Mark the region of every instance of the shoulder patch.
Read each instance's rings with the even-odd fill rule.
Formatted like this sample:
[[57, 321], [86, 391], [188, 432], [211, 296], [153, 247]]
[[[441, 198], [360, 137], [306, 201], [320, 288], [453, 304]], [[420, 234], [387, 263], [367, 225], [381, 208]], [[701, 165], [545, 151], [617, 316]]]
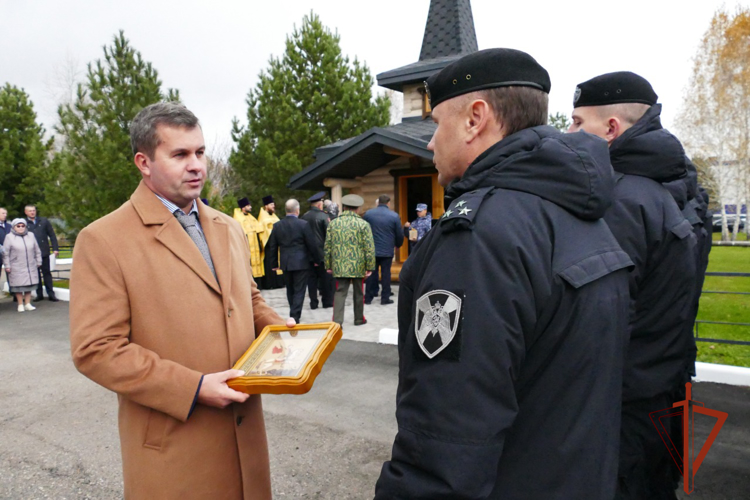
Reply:
[[426, 356], [431, 359], [447, 348], [460, 332], [460, 328], [463, 298], [446, 290], [433, 290], [421, 296], [416, 303], [417, 309], [415, 321], [415, 333], [418, 344]]
[[694, 232], [691, 224], [687, 219], [683, 219], [680, 223], [671, 228], [671, 232], [680, 239], [684, 239]]
[[495, 188], [493, 187], [487, 187], [475, 190], [463, 194], [452, 202], [441, 218], [440, 222], [443, 226], [445, 232], [449, 232], [462, 229], [471, 229], [474, 220], [482, 204]]

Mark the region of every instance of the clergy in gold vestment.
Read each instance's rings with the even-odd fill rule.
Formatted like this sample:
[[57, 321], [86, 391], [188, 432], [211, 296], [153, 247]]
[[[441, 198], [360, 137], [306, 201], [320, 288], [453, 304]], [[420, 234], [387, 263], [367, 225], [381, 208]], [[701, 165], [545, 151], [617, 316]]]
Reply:
[[273, 271], [269, 262], [270, 258], [266, 255], [265, 248], [271, 234], [274, 224], [280, 220], [275, 214], [275, 205], [272, 195], [263, 197], [263, 208], [259, 211], [258, 220], [262, 230], [259, 234], [262, 246], [261, 259], [265, 270], [262, 289], [274, 289], [284, 287], [284, 280], [282, 270]]
[[253, 277], [257, 280], [264, 276], [263, 261], [261, 257], [261, 251], [259, 239], [259, 234], [263, 232], [263, 228], [256, 218], [251, 213], [252, 206], [247, 198], [238, 199], [238, 204], [239, 208], [235, 208], [233, 218], [238, 221], [247, 237], [249, 246], [252, 271]]

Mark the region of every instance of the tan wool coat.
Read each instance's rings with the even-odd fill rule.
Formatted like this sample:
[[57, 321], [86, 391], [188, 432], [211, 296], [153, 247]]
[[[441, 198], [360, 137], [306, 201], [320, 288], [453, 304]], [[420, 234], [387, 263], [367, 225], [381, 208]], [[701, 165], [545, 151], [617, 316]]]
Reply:
[[125, 498], [139, 499], [271, 499], [268, 453], [260, 396], [251, 396], [247, 402], [219, 409], [197, 404], [188, 418], [202, 375], [230, 369], [266, 324], [284, 324], [284, 320], [264, 302], [252, 278], [247, 240], [240, 226], [228, 216], [199, 203], [199, 219], [209, 247], [219, 283], [215, 279], [201, 253], [175, 217], [142, 182], [127, 203], [114, 212], [88, 226], [79, 235], [75, 245], [71, 281], [71, 347], [74, 364], [86, 376], [119, 395], [119, 428], [122, 451]]

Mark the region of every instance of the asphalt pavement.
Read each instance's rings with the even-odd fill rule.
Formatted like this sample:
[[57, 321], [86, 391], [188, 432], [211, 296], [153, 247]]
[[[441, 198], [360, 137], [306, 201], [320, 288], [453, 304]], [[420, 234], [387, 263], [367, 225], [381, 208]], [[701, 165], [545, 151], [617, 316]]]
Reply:
[[[39, 302], [36, 311], [18, 314], [8, 298], [0, 300], [0, 499], [114, 499], [123, 497], [115, 395], [78, 374], [71, 362], [68, 338], [68, 303]], [[345, 321], [345, 339], [341, 341], [308, 394], [299, 396], [263, 396], [270, 451], [274, 498], [305, 499], [371, 499], [382, 463], [389, 458], [396, 427], [394, 415], [398, 365], [396, 347], [347, 339], [367, 336]], [[746, 499], [750, 490], [750, 389], [703, 383], [694, 385], [693, 398], [711, 408], [727, 412], [730, 416], [695, 478], [696, 491], [683, 499]], [[377, 331], [377, 322], [394, 320], [396, 305], [384, 306], [366, 307], [370, 334]], [[703, 442], [713, 424], [709, 417], [696, 418], [696, 443]], [[328, 310], [303, 311], [302, 321], [324, 320]], [[282, 291], [263, 292], [282, 313]]]

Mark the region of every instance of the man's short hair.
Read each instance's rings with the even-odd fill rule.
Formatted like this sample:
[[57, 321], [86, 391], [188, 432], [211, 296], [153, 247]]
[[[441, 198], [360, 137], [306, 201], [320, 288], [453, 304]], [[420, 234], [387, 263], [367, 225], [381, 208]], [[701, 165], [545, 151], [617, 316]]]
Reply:
[[297, 199], [290, 199], [286, 201], [285, 206], [285, 210], [287, 214], [289, 214], [294, 213], [300, 209], [300, 205]]
[[508, 136], [524, 129], [547, 124], [548, 116], [548, 103], [549, 97], [547, 93], [541, 90], [530, 87], [514, 86], [508, 86], [482, 90], [467, 95], [471, 98], [479, 97], [487, 102], [494, 113], [497, 120], [502, 123], [504, 136]]
[[387, 195], [383, 194], [378, 197], [378, 204], [383, 205], [384, 205], [390, 202], [390, 197]]
[[150, 105], [141, 110], [133, 120], [130, 126], [130, 133], [131, 145], [134, 155], [140, 152], [145, 154], [152, 159], [155, 151], [161, 141], [157, 132], [157, 126], [162, 125], [192, 129], [199, 125], [199, 119], [180, 102], [158, 102]]
[[601, 118], [606, 118], [614, 116], [622, 120], [627, 127], [629, 127], [633, 125], [650, 109], [651, 105], [639, 103], [616, 103], [618, 104], [613, 104], [594, 107]]
[[36, 205], [32, 204], [26, 204], [24, 208], [25, 209], [29, 208], [33, 208], [35, 209], [37, 208]]

